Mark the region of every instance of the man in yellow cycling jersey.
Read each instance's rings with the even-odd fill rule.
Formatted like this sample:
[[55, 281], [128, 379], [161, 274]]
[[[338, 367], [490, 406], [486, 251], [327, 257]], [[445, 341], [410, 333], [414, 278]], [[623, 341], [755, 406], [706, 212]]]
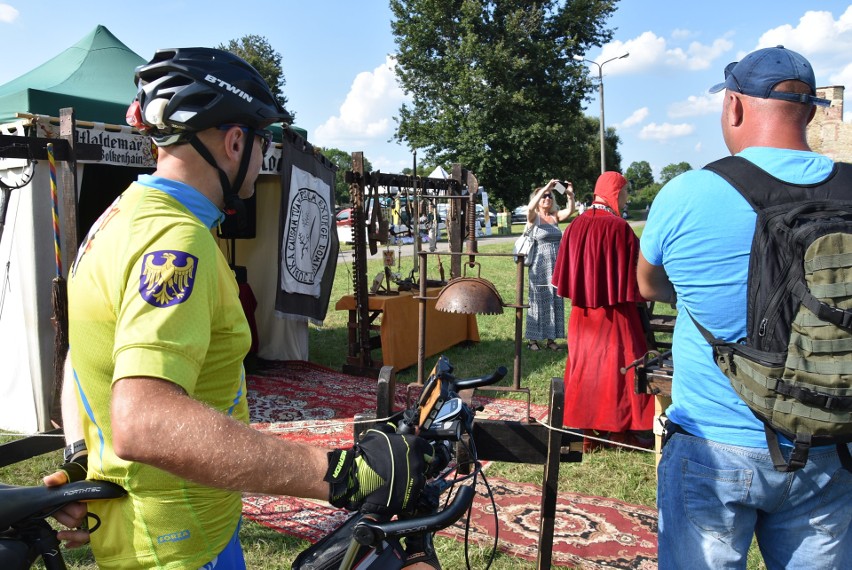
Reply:
[[[128, 111], [128, 122], [153, 138], [159, 149], [156, 172], [141, 176], [96, 221], [79, 251], [69, 277], [69, 331], [72, 374], [65, 384], [75, 397], [65, 397], [66, 433], [70, 444], [63, 472], [47, 478], [47, 484], [59, 484], [85, 461], [84, 448], [88, 450], [86, 477], [116, 482], [128, 490], [127, 497], [88, 506], [102, 520], [102, 527], [90, 536], [99, 568], [245, 568], [238, 537], [241, 509], [240, 491], [324, 499], [337, 506], [391, 512], [404, 510], [416, 500], [431, 449], [423, 439], [372, 430], [353, 449], [327, 450], [277, 439], [249, 428], [243, 359], [250, 345], [250, 331], [239, 301], [237, 283], [211, 233], [227, 209], [240, 213], [243, 199], [250, 197], [272, 134], [265, 128], [289, 118], [257, 71], [241, 59], [225, 51], [205, 48], [160, 49], [150, 62], [137, 68], [138, 96]], [[59, 536], [76, 544], [87, 539], [86, 532], [67, 530]], [[70, 426], [82, 423], [80, 435]]]

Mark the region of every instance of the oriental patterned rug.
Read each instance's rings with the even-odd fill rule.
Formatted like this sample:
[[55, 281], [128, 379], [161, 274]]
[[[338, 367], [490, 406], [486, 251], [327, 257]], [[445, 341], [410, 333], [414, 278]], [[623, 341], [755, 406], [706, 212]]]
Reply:
[[[353, 441], [353, 419], [355, 414], [375, 410], [376, 380], [351, 376], [307, 362], [288, 361], [264, 364], [261, 370], [248, 377], [248, 399], [253, 427], [280, 437], [330, 447], [350, 446]], [[558, 498], [553, 550], [553, 564], [587, 569], [608, 568], [656, 569], [656, 510], [630, 505], [611, 499], [563, 493]], [[283, 533], [315, 542], [342, 524], [350, 513], [332, 508], [323, 502], [285, 497], [246, 494], [243, 499], [243, 513], [248, 518]], [[499, 550], [526, 559], [536, 561], [541, 487], [489, 477], [499, 517]], [[494, 510], [485, 495], [485, 486], [479, 484], [468, 530], [469, 540], [490, 545], [495, 535]], [[527, 402], [476, 395], [473, 402], [485, 408], [476, 417], [492, 419], [521, 420], [527, 415]], [[441, 533], [462, 541], [466, 537], [464, 518], [452, 527]], [[397, 410], [405, 406], [406, 386], [400, 385], [395, 396]], [[530, 416], [544, 419], [547, 414], [547, 407], [531, 405]]]

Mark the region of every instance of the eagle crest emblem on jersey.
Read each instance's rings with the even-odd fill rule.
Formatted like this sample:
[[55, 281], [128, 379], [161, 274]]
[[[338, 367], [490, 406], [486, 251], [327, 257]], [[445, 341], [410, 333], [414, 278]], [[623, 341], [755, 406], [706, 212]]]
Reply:
[[185, 252], [173, 250], [148, 252], [144, 256], [140, 279], [140, 295], [150, 304], [155, 307], [161, 308], [180, 304], [188, 299], [193, 289], [198, 258]]

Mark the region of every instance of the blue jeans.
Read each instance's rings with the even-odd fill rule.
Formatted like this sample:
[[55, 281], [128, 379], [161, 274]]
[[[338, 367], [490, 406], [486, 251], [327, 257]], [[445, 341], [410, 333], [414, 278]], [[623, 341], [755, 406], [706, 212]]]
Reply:
[[829, 569], [852, 568], [852, 474], [841, 466], [834, 447], [812, 450], [805, 468], [792, 473], [775, 471], [767, 450], [722, 444], [676, 432], [664, 447], [658, 472], [659, 546], [659, 569], [745, 569], [748, 550], [755, 535], [768, 570], [783, 569]]

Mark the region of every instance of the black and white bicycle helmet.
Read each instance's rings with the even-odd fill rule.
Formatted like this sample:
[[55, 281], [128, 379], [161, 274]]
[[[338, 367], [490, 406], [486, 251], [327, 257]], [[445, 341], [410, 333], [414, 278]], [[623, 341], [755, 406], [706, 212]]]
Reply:
[[219, 174], [226, 212], [236, 213], [238, 226], [245, 221], [245, 207], [237, 195], [246, 177], [255, 136], [250, 136], [243, 152], [239, 169], [233, 181], [227, 176], [195, 133], [228, 124], [240, 125], [254, 129], [262, 129], [276, 122], [289, 122], [293, 119], [278, 102], [266, 82], [254, 67], [241, 58], [227, 51], [212, 48], [193, 47], [158, 50], [151, 61], [136, 68], [135, 76], [138, 88], [137, 96], [127, 112], [127, 122], [152, 138], [157, 145], [163, 147], [176, 144], [189, 143]]
[[[135, 75], [138, 87], [139, 119], [142, 125], [132, 125], [151, 135], [159, 146], [165, 146], [186, 141], [192, 133], [230, 123], [243, 125], [253, 128], [263, 128], [275, 122], [289, 122], [291, 117], [278, 102], [267, 84], [257, 70], [241, 58], [227, 51], [211, 48], [194, 47], [158, 50], [151, 61], [137, 68]], [[133, 120], [128, 114], [128, 123]]]

